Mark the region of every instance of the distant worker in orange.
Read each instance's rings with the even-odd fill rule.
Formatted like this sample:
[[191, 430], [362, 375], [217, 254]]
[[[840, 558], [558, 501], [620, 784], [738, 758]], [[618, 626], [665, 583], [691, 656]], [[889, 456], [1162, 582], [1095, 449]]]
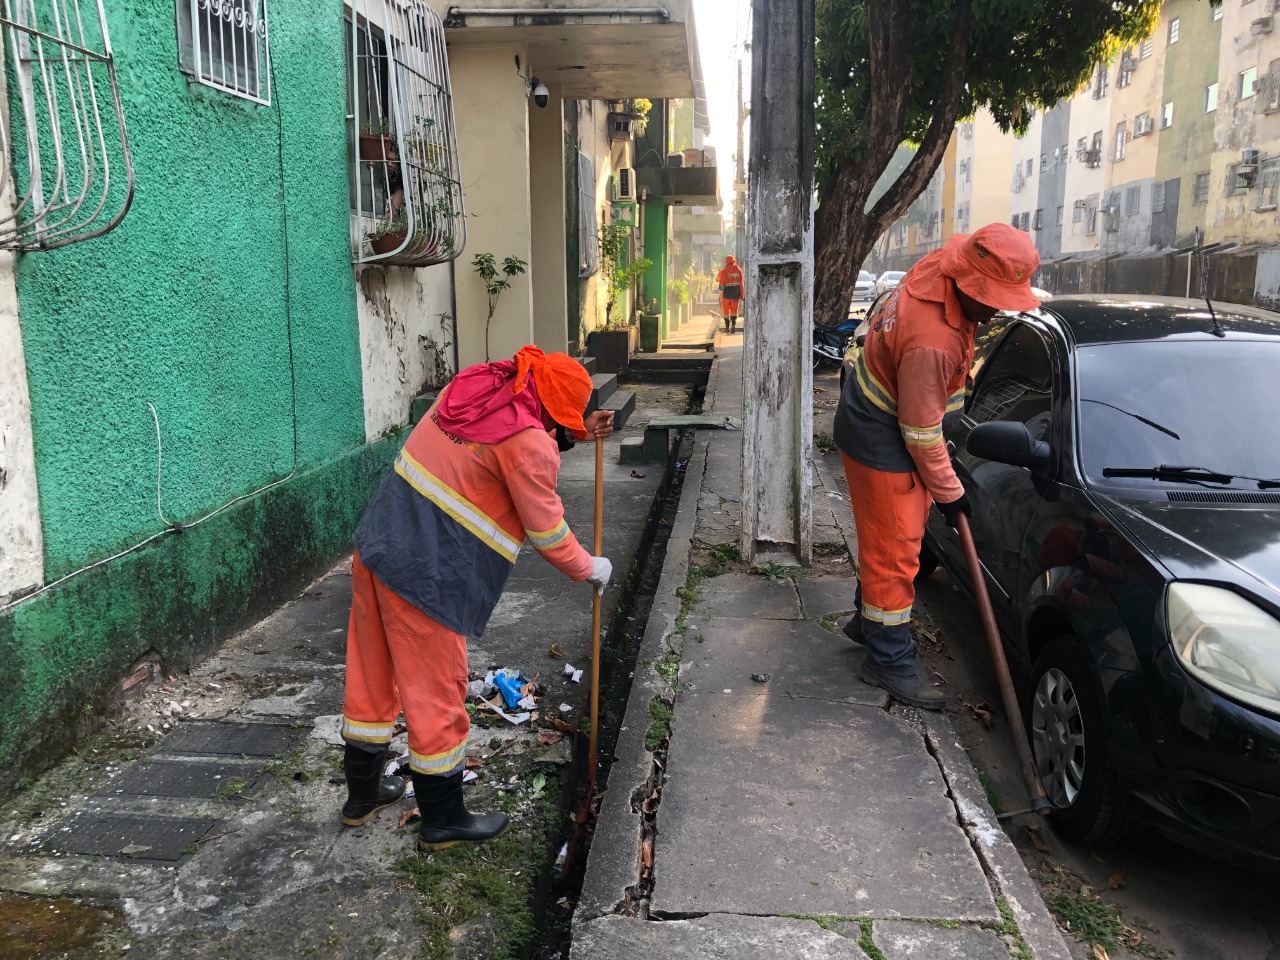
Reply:
[[740, 305], [743, 299], [744, 274], [732, 255], [726, 255], [722, 269], [718, 271], [716, 280], [720, 290], [721, 308], [727, 333], [735, 333]]
[[970, 503], [951, 463], [943, 435], [943, 416], [963, 409], [967, 375], [972, 363], [977, 330], [998, 312], [1028, 310], [1040, 305], [1029, 285], [1040, 259], [1027, 233], [996, 222], [967, 235], [958, 235], [917, 263], [890, 295], [884, 309], [871, 319], [865, 343], [855, 358], [855, 375], [848, 378], [835, 416], [834, 437], [845, 466], [858, 540], [858, 580], [855, 615], [844, 628], [845, 635], [869, 648], [859, 676], [905, 703], [925, 709], [941, 710], [945, 697], [920, 674], [910, 627], [919, 554], [930, 503], [935, 501], [947, 522], [955, 528], [960, 515], [972, 516]]

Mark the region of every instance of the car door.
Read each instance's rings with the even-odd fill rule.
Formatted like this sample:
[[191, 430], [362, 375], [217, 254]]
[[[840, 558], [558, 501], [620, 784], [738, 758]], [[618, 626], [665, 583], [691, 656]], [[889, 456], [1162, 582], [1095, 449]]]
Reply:
[[[1006, 320], [1005, 329], [992, 331], [987, 345], [975, 352], [974, 384], [961, 418], [944, 428], [953, 466], [974, 507], [971, 528], [997, 615], [1006, 620], [1011, 614], [1012, 599], [1017, 596], [1024, 534], [1042, 498], [1043, 481], [1026, 469], [977, 458], [966, 451], [967, 434], [979, 424], [1001, 420], [1025, 423], [1037, 439], [1050, 439], [1054, 370], [1050, 345], [1044, 334], [1025, 319]], [[957, 534], [946, 527], [936, 506], [931, 515], [931, 529], [951, 569], [966, 569]]]

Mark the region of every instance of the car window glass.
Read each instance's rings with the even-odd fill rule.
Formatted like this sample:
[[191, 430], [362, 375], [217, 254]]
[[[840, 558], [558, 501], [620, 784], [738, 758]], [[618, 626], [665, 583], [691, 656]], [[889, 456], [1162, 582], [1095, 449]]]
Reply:
[[1048, 348], [1042, 337], [1024, 323], [1015, 322], [1007, 336], [1001, 339], [977, 379], [974, 392], [968, 406], [968, 416], [977, 423], [1001, 420], [1021, 422], [1029, 426], [1037, 439], [1044, 439], [1047, 434], [1051, 407], [1052, 365]]

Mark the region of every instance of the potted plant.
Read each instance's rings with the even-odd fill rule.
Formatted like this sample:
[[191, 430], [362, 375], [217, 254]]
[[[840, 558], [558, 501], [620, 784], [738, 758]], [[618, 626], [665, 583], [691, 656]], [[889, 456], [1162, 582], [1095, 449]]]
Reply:
[[631, 116], [633, 123], [633, 129], [636, 136], [642, 135], [647, 127], [648, 115], [652, 108], [652, 101], [645, 98], [632, 98], [624, 101], [623, 106], [623, 112]]
[[384, 118], [379, 120], [365, 123], [360, 130], [358, 149], [360, 160], [370, 162], [383, 162], [394, 155], [398, 155], [396, 140], [388, 120]]

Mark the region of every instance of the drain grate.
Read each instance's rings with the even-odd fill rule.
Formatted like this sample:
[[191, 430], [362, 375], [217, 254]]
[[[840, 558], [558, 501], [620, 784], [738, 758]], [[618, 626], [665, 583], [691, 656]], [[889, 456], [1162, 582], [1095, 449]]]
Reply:
[[299, 730], [284, 724], [247, 723], [187, 722], [163, 739], [155, 748], [160, 752], [196, 755], [202, 754], [257, 757], [266, 757], [278, 755], [290, 747], [299, 734]]
[[220, 821], [208, 819], [121, 816], [95, 813], [77, 813], [57, 825], [40, 846], [39, 851], [62, 854], [115, 857], [141, 862], [174, 866], [194, 850], [194, 845], [214, 831]]
[[213, 799], [229, 791], [229, 785], [255, 776], [264, 767], [263, 763], [238, 763], [226, 761], [178, 761], [150, 760], [137, 763], [97, 792], [96, 797], [140, 796]]

